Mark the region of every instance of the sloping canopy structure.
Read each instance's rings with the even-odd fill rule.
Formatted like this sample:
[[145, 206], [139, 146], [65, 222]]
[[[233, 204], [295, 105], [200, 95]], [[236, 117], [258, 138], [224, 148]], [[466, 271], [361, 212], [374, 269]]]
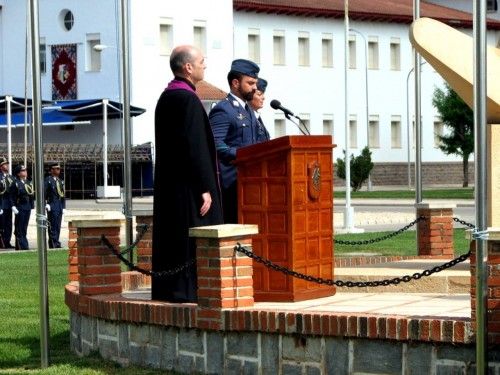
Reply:
[[[90, 120], [103, 120], [104, 105], [107, 105], [107, 119], [114, 119], [122, 117], [122, 103], [111, 101], [106, 101], [102, 99], [85, 99], [81, 100], [55, 101], [44, 101], [42, 104], [42, 121], [44, 126], [76, 123], [77, 124], [88, 124]], [[16, 97], [11, 97], [11, 123], [13, 127], [25, 124], [25, 117], [24, 98]], [[0, 127], [7, 127], [7, 100], [3, 98], [0, 101]], [[131, 116], [137, 116], [145, 112], [145, 109], [133, 106], [130, 106], [130, 112]], [[31, 99], [28, 99], [27, 123], [31, 123]]]
[[[80, 121], [102, 119], [103, 115], [103, 111], [105, 103], [103, 99], [84, 99], [81, 100], [54, 101], [52, 105], [58, 111], [63, 114], [71, 115], [75, 121]], [[107, 118], [110, 119], [120, 118], [122, 115], [123, 104], [121, 103], [109, 100], [107, 105], [108, 109], [108, 113]], [[145, 112], [145, 109], [130, 105], [130, 116], [138, 116]]]

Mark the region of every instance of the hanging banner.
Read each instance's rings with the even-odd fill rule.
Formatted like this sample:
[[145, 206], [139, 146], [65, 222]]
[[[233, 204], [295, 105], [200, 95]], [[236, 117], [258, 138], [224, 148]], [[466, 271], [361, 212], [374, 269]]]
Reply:
[[62, 100], [77, 99], [77, 44], [68, 44], [66, 45], [54, 45], [51, 47], [52, 65], [52, 100]]

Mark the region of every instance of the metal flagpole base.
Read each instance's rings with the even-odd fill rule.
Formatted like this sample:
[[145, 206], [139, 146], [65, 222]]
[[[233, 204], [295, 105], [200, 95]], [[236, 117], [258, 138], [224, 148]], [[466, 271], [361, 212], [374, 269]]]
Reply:
[[336, 229], [335, 232], [339, 234], [348, 233], [363, 233], [365, 229], [361, 228], [358, 228], [354, 227], [354, 207], [350, 206], [345, 208], [344, 219], [344, 226], [345, 227]]

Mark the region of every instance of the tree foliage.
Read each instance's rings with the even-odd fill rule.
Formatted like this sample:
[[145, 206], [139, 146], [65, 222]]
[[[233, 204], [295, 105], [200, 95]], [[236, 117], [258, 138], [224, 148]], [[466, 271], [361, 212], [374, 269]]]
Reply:
[[[352, 153], [350, 159], [350, 185], [353, 191], [357, 191], [361, 188], [363, 184], [368, 178], [374, 165], [371, 159], [371, 152], [367, 146], [362, 151], [360, 155], [355, 157]], [[337, 158], [336, 169], [336, 173], [339, 178], [345, 179], [345, 150], [343, 150], [344, 158]]]
[[443, 124], [448, 128], [449, 133], [438, 136], [440, 141], [439, 147], [446, 155], [453, 154], [458, 155], [462, 157], [463, 174], [463, 186], [468, 187], [468, 163], [469, 157], [474, 151], [473, 112], [469, 107], [447, 83], [444, 90], [437, 88], [435, 89], [432, 103], [439, 113]]

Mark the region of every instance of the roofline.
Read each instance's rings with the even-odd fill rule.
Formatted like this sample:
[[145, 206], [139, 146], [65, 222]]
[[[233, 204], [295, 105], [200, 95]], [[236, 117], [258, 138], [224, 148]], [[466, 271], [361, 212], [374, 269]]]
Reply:
[[[342, 10], [293, 7], [279, 5], [253, 4], [242, 4], [235, 1], [233, 4], [233, 11], [239, 11], [292, 16], [298, 16], [322, 18], [328, 18], [339, 19], [344, 18], [344, 11]], [[407, 15], [403, 14], [397, 15], [378, 13], [369, 13], [354, 11], [349, 11], [349, 17], [351, 20], [366, 21], [411, 24], [413, 21], [413, 15]], [[473, 28], [472, 15], [470, 20], [461, 20], [453, 18], [439, 17], [434, 17], [434, 19], [454, 27]], [[491, 30], [500, 30], [500, 21], [488, 19], [487, 22], [487, 28]]]

